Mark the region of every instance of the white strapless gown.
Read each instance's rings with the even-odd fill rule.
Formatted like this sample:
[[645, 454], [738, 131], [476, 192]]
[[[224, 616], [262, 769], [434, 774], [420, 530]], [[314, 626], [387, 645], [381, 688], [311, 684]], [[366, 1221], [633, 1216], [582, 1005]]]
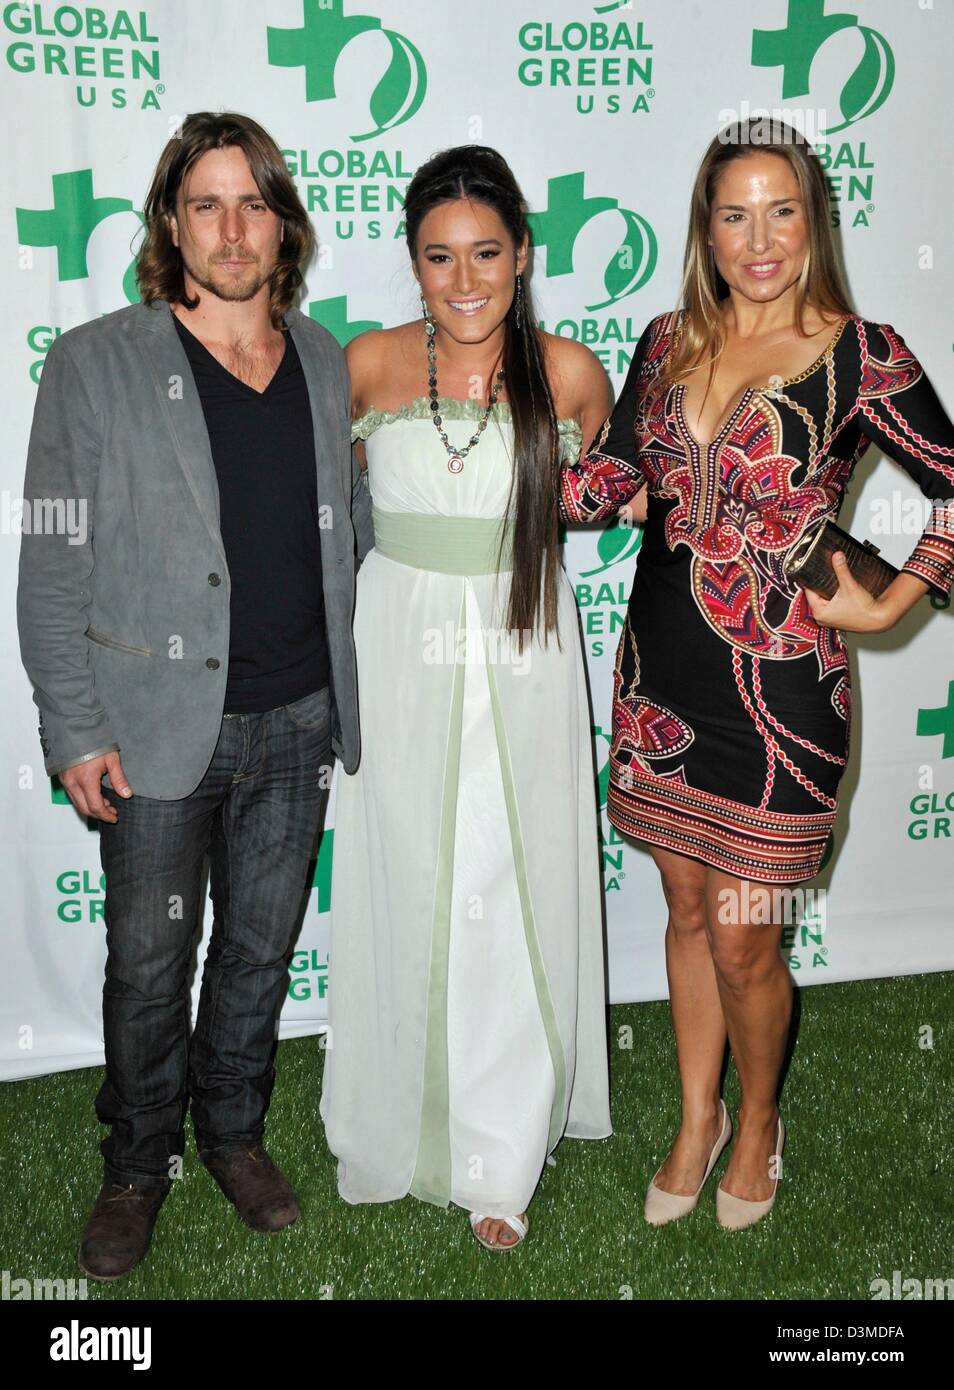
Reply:
[[[370, 411], [352, 430], [366, 442], [377, 541], [358, 574], [355, 621], [362, 756], [357, 773], [338, 777], [332, 883], [328, 1037], [320, 1111], [345, 1201], [381, 1202], [412, 1194], [445, 1207], [449, 1201], [496, 1218], [526, 1210], [548, 1155], [563, 1136], [601, 1138], [611, 1135], [597, 806], [585, 671], [573, 590], [562, 568], [558, 575], [560, 646], [533, 641], [522, 654], [500, 637], [511, 575], [480, 572], [487, 538], [505, 512], [511, 475], [512, 431], [508, 405], [500, 402], [460, 474], [451, 473], [425, 397], [393, 412]], [[464, 447], [482, 408], [444, 399], [440, 408], [451, 443]], [[581, 433], [575, 421], [560, 421], [562, 451], [577, 456]]]

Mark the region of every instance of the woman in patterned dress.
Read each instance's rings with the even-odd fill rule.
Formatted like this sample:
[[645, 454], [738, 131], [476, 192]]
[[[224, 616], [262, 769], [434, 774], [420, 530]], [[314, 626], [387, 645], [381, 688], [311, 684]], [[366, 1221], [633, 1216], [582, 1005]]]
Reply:
[[[745, 906], [765, 898], [747, 883], [790, 886], [815, 876], [828, 841], [848, 751], [851, 690], [843, 631], [886, 631], [929, 590], [946, 596], [954, 576], [954, 429], [919, 363], [896, 331], [852, 314], [835, 258], [824, 175], [810, 146], [788, 127], [764, 120], [729, 129], [713, 140], [698, 173], [692, 199], [681, 312], [655, 317], [642, 336], [618, 404], [580, 464], [564, 468], [561, 511], [572, 522], [606, 519], [645, 486], [649, 513], [616, 665], [608, 817], [620, 831], [649, 843], [669, 907], [666, 960], [682, 1090], [682, 1128], [646, 1194], [645, 1219], [659, 1225], [691, 1210], [732, 1129], [718, 1089], [727, 1037], [735, 1058], [742, 1094], [736, 1142], [716, 1200], [719, 1221], [732, 1229], [754, 1224], [773, 1205], [784, 1133], [776, 1093], [790, 1023], [792, 980], [780, 953], [780, 913], [765, 923]], [[837, 554], [838, 591], [830, 601], [793, 583], [782, 568], [787, 552], [819, 518], [836, 518], [852, 470], [871, 442], [900, 465], [934, 503], [929, 523], [902, 571], [878, 600], [857, 583]]]

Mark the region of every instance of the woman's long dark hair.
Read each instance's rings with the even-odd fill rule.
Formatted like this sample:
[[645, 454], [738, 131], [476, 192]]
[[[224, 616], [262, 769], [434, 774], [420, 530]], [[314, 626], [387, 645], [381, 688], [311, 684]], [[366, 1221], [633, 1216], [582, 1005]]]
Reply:
[[[516, 322], [515, 300], [506, 314], [502, 365], [513, 425], [514, 463], [507, 514], [513, 518], [513, 570], [506, 624], [523, 647], [524, 635], [538, 630], [542, 610], [544, 637], [557, 628], [558, 508], [559, 444], [555, 407], [546, 372], [541, 330], [537, 326], [531, 294], [524, 274], [522, 324]], [[404, 209], [407, 246], [413, 261], [417, 261], [417, 237], [423, 217], [440, 203], [468, 198], [495, 209], [518, 248], [529, 233], [526, 203], [508, 163], [495, 149], [477, 145], [465, 145], [441, 151], [418, 168], [407, 189]]]
[[272, 327], [282, 330], [282, 318], [303, 282], [302, 272], [315, 247], [314, 233], [282, 155], [273, 138], [252, 118], [233, 112], [199, 112], [186, 116], [179, 134], [170, 139], [161, 154], [143, 207], [145, 235], [138, 252], [137, 278], [142, 300], [148, 304], [159, 298], [194, 310], [200, 298], [187, 296], [181, 254], [172, 239], [167, 215], [176, 213], [176, 198], [183, 179], [202, 155], [213, 149], [237, 147], [244, 151], [254, 179], [266, 205], [284, 220], [284, 233], [276, 265], [271, 276], [269, 310]]

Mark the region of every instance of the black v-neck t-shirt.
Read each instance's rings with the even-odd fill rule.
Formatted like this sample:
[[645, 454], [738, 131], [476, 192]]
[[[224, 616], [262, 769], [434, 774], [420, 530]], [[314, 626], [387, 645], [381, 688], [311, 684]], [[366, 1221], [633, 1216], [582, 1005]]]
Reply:
[[173, 313], [178, 334], [189, 359], [206, 422], [219, 491], [221, 532], [231, 581], [229, 661], [224, 713], [260, 712], [287, 704], [329, 685], [329, 665], [322, 581], [320, 521], [314, 435], [307, 384], [292, 336], [286, 329], [284, 356], [266, 389], [260, 393], [227, 370]]

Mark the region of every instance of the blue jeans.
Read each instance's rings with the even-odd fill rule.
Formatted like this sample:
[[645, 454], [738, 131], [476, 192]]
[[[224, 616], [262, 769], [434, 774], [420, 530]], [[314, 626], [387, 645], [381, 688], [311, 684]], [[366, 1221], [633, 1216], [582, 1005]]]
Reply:
[[[279, 1014], [287, 992], [289, 959], [304, 915], [332, 766], [329, 691], [325, 689], [265, 713], [225, 715], [209, 769], [196, 789], [180, 801], [109, 795], [119, 814], [116, 824], [100, 822], [108, 955], [103, 1000], [106, 1077], [95, 1102], [98, 1118], [113, 1128], [101, 1145], [107, 1181], [165, 1187], [174, 1158], [184, 1153], [184, 1123], [190, 1097], [197, 1149], [227, 1151], [261, 1143], [272, 1086]], [[204, 913], [203, 866], [208, 854], [214, 923], [204, 967], [195, 1028], [190, 1040], [189, 970], [193, 940]]]

